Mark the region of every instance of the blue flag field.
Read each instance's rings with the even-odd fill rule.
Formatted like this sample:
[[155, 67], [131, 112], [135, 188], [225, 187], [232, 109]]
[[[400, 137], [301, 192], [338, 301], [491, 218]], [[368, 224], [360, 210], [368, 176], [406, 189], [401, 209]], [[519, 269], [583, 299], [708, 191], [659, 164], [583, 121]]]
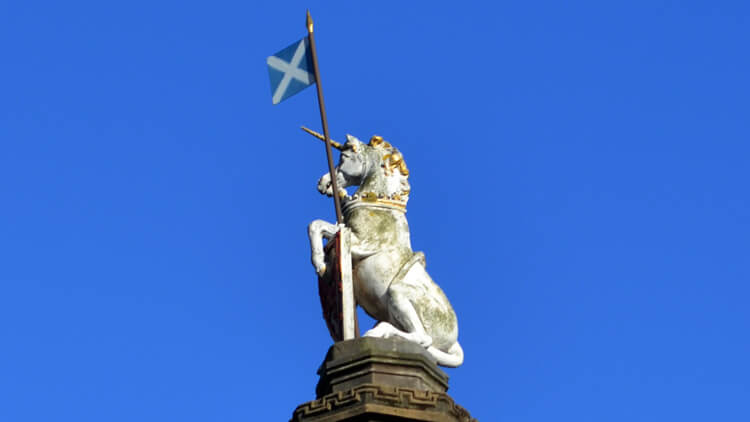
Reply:
[[307, 36], [296, 42], [273, 55], [267, 58], [267, 62], [271, 87], [272, 97], [273, 104], [277, 104], [301, 91], [314, 83], [315, 79], [313, 72], [313, 66], [311, 56], [309, 53], [309, 41]]

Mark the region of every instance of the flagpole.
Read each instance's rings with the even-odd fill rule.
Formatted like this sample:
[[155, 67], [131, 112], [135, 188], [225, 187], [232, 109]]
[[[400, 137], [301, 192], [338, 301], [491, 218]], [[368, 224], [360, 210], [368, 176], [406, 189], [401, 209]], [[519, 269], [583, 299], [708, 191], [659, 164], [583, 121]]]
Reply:
[[[337, 221], [338, 225], [343, 225], [344, 221], [342, 216], [338, 186], [333, 161], [331, 145], [331, 139], [329, 133], [324, 103], [322, 87], [313, 32], [313, 22], [309, 10], [307, 10], [306, 19], [311, 58], [313, 63], [313, 71], [316, 82], [319, 106], [324, 136], [327, 157]], [[356, 311], [356, 299], [354, 298], [353, 291], [351, 268], [351, 258], [348, 251], [347, 254], [348, 264], [343, 264], [349, 266], [346, 275], [342, 273], [342, 284], [344, 278], [348, 279], [349, 289], [344, 289], [342, 285], [342, 310], [344, 322], [342, 326], [345, 339], [351, 338], [352, 333], [355, 339], [360, 337], [358, 319]], [[353, 327], [347, 327], [346, 321], [353, 321]], [[349, 237], [347, 234], [345, 242], [349, 242]], [[349, 307], [351, 315], [347, 317]], [[351, 245], [346, 245], [347, 250]], [[348, 291], [348, 295], [344, 294]]]
[[327, 158], [335, 207], [337, 222], [339, 225], [344, 223], [342, 215], [338, 188], [332, 155], [331, 144], [324, 103], [322, 87], [317, 57], [313, 31], [313, 22], [309, 10], [307, 10], [306, 23], [308, 34], [310, 52], [313, 64], [313, 71], [316, 83], [319, 106], [324, 135]]

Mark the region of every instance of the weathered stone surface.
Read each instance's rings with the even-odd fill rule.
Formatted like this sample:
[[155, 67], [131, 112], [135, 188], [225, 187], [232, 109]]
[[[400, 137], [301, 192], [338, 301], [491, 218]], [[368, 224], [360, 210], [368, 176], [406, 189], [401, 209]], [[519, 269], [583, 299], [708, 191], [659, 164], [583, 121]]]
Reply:
[[[445, 293], [428, 273], [423, 253], [413, 251], [408, 223], [405, 215], [411, 187], [408, 181], [409, 172], [401, 152], [377, 135], [366, 144], [348, 134], [346, 144], [342, 145], [340, 162], [333, 172], [324, 174], [318, 182], [318, 189], [322, 194], [341, 196], [344, 225], [351, 230], [349, 238], [350, 242], [353, 293], [357, 304], [379, 323], [363, 334], [367, 337], [386, 338], [397, 336], [423, 346], [441, 366], [458, 367], [464, 362], [464, 352], [458, 340], [459, 329], [457, 316]], [[339, 227], [323, 220], [314, 220], [308, 227], [312, 263], [319, 276], [325, 276], [327, 269], [322, 238], [332, 240]], [[343, 189], [350, 186], [360, 186], [352, 196]], [[333, 192], [334, 180], [340, 192]]]
[[336, 343], [329, 350], [319, 370], [320, 380], [316, 389], [317, 399], [298, 406], [293, 415], [291, 422], [331, 422], [335, 421], [390, 422], [422, 421], [439, 422], [476, 422], [465, 409], [455, 403], [446, 392], [448, 388], [448, 376], [438, 368], [434, 360], [424, 348], [414, 343], [397, 338], [385, 339], [365, 337]]

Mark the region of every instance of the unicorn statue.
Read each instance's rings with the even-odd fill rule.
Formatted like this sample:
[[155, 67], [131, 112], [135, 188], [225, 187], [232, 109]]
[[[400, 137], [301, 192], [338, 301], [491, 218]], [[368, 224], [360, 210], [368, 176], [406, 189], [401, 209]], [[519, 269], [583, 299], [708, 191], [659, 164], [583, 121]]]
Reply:
[[[332, 143], [341, 152], [340, 161], [333, 175], [326, 173], [319, 179], [318, 189], [322, 194], [333, 196], [332, 177], [336, 177], [338, 192], [334, 193], [341, 198], [344, 223], [351, 231], [351, 255], [354, 295], [357, 303], [378, 323], [363, 336], [385, 338], [398, 337], [420, 344], [441, 366], [456, 367], [463, 363], [463, 351], [457, 340], [458, 334], [457, 317], [445, 294], [427, 273], [424, 253], [412, 251], [409, 228], [405, 214], [410, 191], [409, 172], [401, 152], [376, 134], [367, 144], [348, 134], [346, 144]], [[311, 261], [318, 275], [322, 276], [326, 271], [323, 237], [330, 240], [340, 230], [337, 225], [321, 220], [314, 220], [308, 227], [311, 249]], [[344, 187], [359, 186], [354, 194], [349, 195]], [[318, 138], [323, 136], [303, 128]]]

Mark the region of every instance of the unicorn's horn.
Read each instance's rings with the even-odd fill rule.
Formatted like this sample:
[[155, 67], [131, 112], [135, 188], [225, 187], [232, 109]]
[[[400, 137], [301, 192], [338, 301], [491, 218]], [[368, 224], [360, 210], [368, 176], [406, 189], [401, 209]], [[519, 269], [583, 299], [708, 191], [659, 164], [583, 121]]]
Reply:
[[[301, 129], [311, 135], [325, 142], [325, 136], [308, 128], [301, 125]], [[344, 146], [342, 144], [335, 141], [331, 139], [330, 142], [332, 147], [333, 147], [341, 151], [343, 151]]]

